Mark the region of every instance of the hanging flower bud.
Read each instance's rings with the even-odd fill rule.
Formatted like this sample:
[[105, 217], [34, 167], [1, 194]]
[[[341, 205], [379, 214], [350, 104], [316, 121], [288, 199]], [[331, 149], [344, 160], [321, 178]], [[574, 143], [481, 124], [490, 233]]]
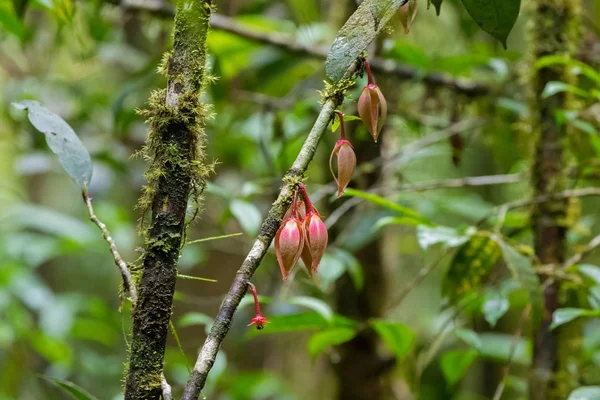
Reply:
[[364, 62], [368, 77], [368, 83], [363, 89], [358, 101], [358, 113], [363, 123], [372, 136], [376, 144], [377, 143], [379, 134], [387, 118], [387, 103], [381, 91], [378, 86], [374, 84], [368, 60], [365, 59]]
[[306, 205], [307, 213], [304, 222], [305, 241], [304, 246], [308, 252], [303, 258], [303, 260], [310, 276], [318, 271], [319, 264], [327, 247], [328, 237], [327, 229], [318, 212], [309, 199], [305, 186], [303, 184], [299, 184]]
[[[306, 208], [304, 203], [302, 199], [297, 199], [296, 202], [296, 208], [298, 219], [302, 221], [305, 219], [306, 213]], [[293, 202], [282, 219], [285, 220], [291, 218], [292, 212], [292, 210], [294, 206]]]
[[[356, 157], [351, 144], [345, 137], [345, 133], [343, 121], [343, 113], [336, 111], [340, 119], [341, 135], [341, 139], [337, 141], [330, 157], [330, 170], [338, 186], [338, 198], [342, 195], [345, 189], [351, 180], [356, 164]], [[333, 170], [333, 157], [337, 155], [337, 178]]]
[[257, 292], [255, 287], [252, 283], [248, 282], [249, 287], [253, 296], [255, 305], [255, 317], [251, 321], [251, 323], [247, 326], [256, 325], [257, 330], [262, 330], [268, 321], [261, 313]]
[[292, 204], [291, 216], [283, 221], [281, 226], [277, 232], [275, 238], [275, 246], [276, 256], [279, 264], [283, 279], [286, 280], [296, 264], [301, 254], [304, 244], [305, 235], [304, 234], [303, 222], [298, 218], [297, 203], [297, 193], [296, 191]]
[[405, 35], [410, 32], [410, 28], [416, 16], [417, 12], [417, 0], [410, 0], [399, 9], [400, 20], [404, 28]]

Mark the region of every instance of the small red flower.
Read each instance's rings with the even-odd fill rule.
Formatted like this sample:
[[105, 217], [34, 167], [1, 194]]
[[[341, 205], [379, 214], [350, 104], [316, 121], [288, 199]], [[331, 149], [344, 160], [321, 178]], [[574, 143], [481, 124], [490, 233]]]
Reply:
[[254, 299], [255, 307], [255, 317], [251, 319], [251, 323], [247, 326], [256, 325], [257, 330], [262, 330], [268, 321], [261, 313], [257, 292], [255, 287], [252, 283], [248, 282], [248, 285], [252, 293]]
[[365, 58], [364, 63], [368, 77], [368, 83], [363, 89], [358, 101], [357, 109], [360, 117], [363, 123], [377, 144], [379, 134], [387, 118], [387, 103], [381, 91], [378, 86], [374, 84], [369, 62]]

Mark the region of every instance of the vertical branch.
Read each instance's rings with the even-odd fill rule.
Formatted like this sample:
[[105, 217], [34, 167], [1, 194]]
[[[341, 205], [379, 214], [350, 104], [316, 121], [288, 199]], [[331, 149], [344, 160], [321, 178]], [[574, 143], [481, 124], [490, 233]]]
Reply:
[[[552, 66], [536, 70], [534, 65], [540, 58], [550, 55], [559, 55], [572, 56], [575, 52], [576, 41], [578, 34], [578, 0], [536, 0], [533, 4], [533, 20], [531, 24], [531, 35], [532, 51], [530, 85], [530, 104], [532, 131], [537, 137], [531, 178], [535, 196], [551, 195], [565, 189], [566, 176], [565, 171], [564, 154], [567, 146], [567, 132], [565, 126], [557, 123], [554, 113], [558, 110], [567, 109], [569, 100], [566, 93], [560, 93], [546, 99], [542, 98], [543, 90], [550, 81], [570, 82], [570, 77], [566, 66]], [[558, 282], [544, 287], [544, 309], [542, 324], [534, 335], [533, 375], [530, 387], [530, 393], [533, 400], [566, 399], [569, 385], [567, 376], [562, 376], [563, 369], [558, 355], [564, 338], [560, 329], [550, 332], [549, 327], [553, 313], [559, 306], [559, 286]], [[568, 204], [568, 199], [558, 199], [536, 204], [531, 217], [533, 230], [535, 251], [541, 263], [560, 265], [564, 262], [567, 226], [565, 222]]]
[[208, 108], [198, 102], [205, 79], [206, 44], [212, 0], [179, 0], [176, 8], [174, 28], [174, 45], [166, 67], [168, 82], [167, 89], [154, 92], [150, 99], [149, 109], [143, 112], [149, 124], [149, 134], [144, 156], [152, 162], [146, 174], [148, 184], [140, 201], [141, 209], [152, 211], [152, 219], [146, 235], [146, 251], [137, 302], [133, 316], [133, 331], [128, 374], [125, 391], [125, 400], [158, 400], [163, 390], [161, 386], [164, 356], [177, 274], [177, 262], [185, 237], [185, 217], [190, 193], [198, 199], [204, 187], [204, 181], [208, 169], [205, 164], [203, 149], [204, 136], [203, 130]]

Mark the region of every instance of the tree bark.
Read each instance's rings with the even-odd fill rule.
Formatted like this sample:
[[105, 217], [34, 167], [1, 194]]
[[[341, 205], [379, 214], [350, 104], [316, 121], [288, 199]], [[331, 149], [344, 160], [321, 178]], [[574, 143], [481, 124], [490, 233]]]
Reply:
[[187, 204], [191, 193], [198, 197], [202, 191], [207, 168], [204, 163], [202, 145], [204, 140], [203, 127], [207, 112], [206, 107], [199, 102], [202, 86], [205, 80], [206, 44], [212, 1], [207, 0], [178, 1], [175, 17], [173, 49], [167, 64], [168, 85], [166, 90], [157, 91], [151, 96], [149, 109], [144, 112], [149, 121], [149, 137], [144, 156], [152, 160], [147, 174], [148, 184], [140, 201], [142, 209], [152, 209], [152, 219], [146, 238], [145, 255], [141, 279], [139, 283], [139, 297], [133, 312], [133, 330], [128, 373], [125, 391], [125, 400], [158, 400], [162, 393], [161, 378], [168, 330], [177, 275], [177, 262], [185, 236]]
[[[530, 107], [532, 132], [537, 138], [531, 178], [535, 196], [550, 195], [565, 190], [565, 151], [567, 147], [567, 127], [557, 122], [554, 112], [569, 108], [569, 99], [566, 92], [556, 94], [546, 99], [541, 96], [547, 84], [553, 81], [570, 82], [569, 66], [555, 65], [539, 69], [535, 66], [537, 61], [546, 56], [553, 55], [573, 56], [575, 52], [579, 26], [577, 17], [579, 0], [536, 0], [533, 4], [533, 20], [531, 24], [531, 37], [532, 49], [529, 82], [530, 86]], [[559, 307], [559, 284], [555, 283], [546, 287], [544, 293], [544, 311], [541, 325], [534, 335], [533, 374], [530, 386], [530, 395], [533, 400], [551, 400], [566, 399], [571, 383], [563, 373], [568, 374], [559, 355], [561, 346], [565, 345], [564, 329], [549, 330], [553, 312]], [[560, 265], [564, 261], [567, 229], [566, 218], [568, 203], [566, 198], [536, 204], [532, 214], [532, 223], [535, 253], [542, 264]]]

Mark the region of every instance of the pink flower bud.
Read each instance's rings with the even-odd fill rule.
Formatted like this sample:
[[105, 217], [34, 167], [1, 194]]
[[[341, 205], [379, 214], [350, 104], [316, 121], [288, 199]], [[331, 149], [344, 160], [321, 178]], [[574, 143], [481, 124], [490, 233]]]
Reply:
[[[356, 164], [357, 160], [351, 144], [348, 140], [341, 139], [337, 141], [330, 157], [330, 169], [335, 180], [338, 186], [338, 198], [342, 195], [345, 189], [351, 180]], [[337, 171], [338, 175], [337, 178], [333, 170], [333, 157], [337, 155]]]
[[275, 248], [277, 259], [279, 264], [283, 279], [286, 280], [296, 264], [301, 254], [304, 243], [304, 234], [302, 222], [297, 218], [289, 218], [284, 220], [275, 237]]
[[305, 238], [305, 247], [307, 247], [310, 257], [310, 267], [307, 265], [310, 277], [314, 273], [318, 272], [319, 265], [327, 246], [328, 238], [327, 229], [318, 212], [314, 208], [308, 212], [307, 216], [304, 222]]
[[404, 28], [405, 35], [410, 32], [410, 28], [416, 16], [417, 12], [417, 0], [410, 0], [399, 9], [400, 20]]
[[377, 144], [379, 134], [387, 118], [387, 103], [381, 91], [377, 85], [373, 84], [367, 84], [364, 88], [359, 98], [358, 105], [358, 113], [363, 123]]
[[[296, 208], [297, 216], [300, 221], [304, 221], [306, 214], [306, 207], [302, 199], [297, 199], [296, 202]], [[283, 220], [285, 220], [292, 217], [292, 213], [294, 204], [293, 201], [283, 218]]]

